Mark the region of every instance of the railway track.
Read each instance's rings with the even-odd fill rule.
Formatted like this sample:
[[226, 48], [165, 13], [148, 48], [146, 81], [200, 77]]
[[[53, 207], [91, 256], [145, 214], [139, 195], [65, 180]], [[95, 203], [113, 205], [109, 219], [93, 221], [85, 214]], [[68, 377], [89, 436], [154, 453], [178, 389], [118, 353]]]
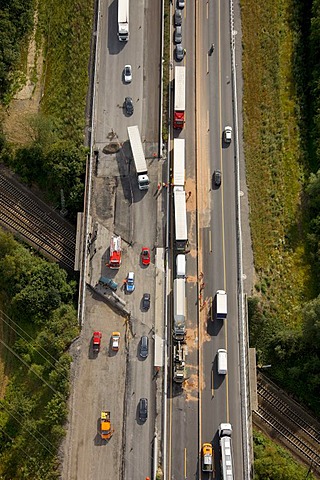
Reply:
[[75, 233], [72, 227], [55, 212], [39, 199], [27, 191], [24, 187], [19, 185], [15, 180], [7, 177], [0, 172], [0, 224], [6, 229], [16, 234], [21, 238], [43, 254], [69, 270], [73, 270], [75, 251]]
[[320, 427], [318, 423], [295, 402], [288, 397], [273, 384], [268, 382], [265, 377], [259, 375], [257, 384], [258, 400], [259, 404], [258, 411], [254, 412], [256, 417], [254, 421], [258, 419], [266, 424], [272, 431], [276, 433], [277, 438], [288, 446], [294, 454], [298, 455], [300, 459], [312, 466], [313, 471], [320, 476]]

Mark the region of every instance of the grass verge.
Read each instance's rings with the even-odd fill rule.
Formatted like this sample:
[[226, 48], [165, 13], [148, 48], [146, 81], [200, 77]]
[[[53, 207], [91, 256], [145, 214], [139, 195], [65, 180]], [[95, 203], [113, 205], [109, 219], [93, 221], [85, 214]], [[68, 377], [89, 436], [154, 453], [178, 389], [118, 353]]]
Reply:
[[90, 51], [94, 2], [89, 2], [85, 0], [66, 0], [62, 2], [51, 0], [42, 0], [39, 4], [39, 27], [45, 40], [45, 57], [46, 61], [44, 93], [41, 107], [42, 111], [55, 119], [61, 139], [73, 139], [76, 145], [82, 145], [85, 125], [85, 115], [86, 97], [88, 89], [88, 70]]
[[301, 304], [313, 297], [311, 272], [306, 258], [305, 231], [302, 215], [301, 198], [305, 174], [305, 167], [300, 128], [302, 121], [297, 79], [294, 75], [296, 64], [296, 55], [301, 37], [298, 22], [294, 16], [296, 12], [295, 3], [290, 0], [266, 0], [263, 4], [250, 0], [241, 0], [243, 38], [244, 112], [244, 132], [246, 165], [251, 215], [250, 219], [256, 271], [258, 275], [256, 290], [263, 300], [265, 308], [275, 316], [280, 326], [291, 328], [301, 328]]

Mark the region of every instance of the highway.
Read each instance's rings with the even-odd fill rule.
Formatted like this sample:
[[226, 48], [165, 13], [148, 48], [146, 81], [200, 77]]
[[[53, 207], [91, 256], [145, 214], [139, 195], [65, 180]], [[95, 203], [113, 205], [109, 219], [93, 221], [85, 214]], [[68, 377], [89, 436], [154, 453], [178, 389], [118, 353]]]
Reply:
[[[201, 447], [204, 442], [213, 442], [215, 454], [216, 478], [220, 478], [218, 427], [221, 422], [230, 422], [233, 426], [233, 437], [235, 468], [235, 478], [243, 478], [243, 469], [241, 425], [238, 323], [237, 272], [235, 164], [234, 141], [228, 147], [223, 141], [223, 130], [226, 125], [233, 125], [231, 77], [230, 24], [229, 2], [203, 2], [187, 3], [184, 13], [183, 35], [187, 42], [185, 63], [187, 68], [187, 99], [186, 126], [179, 136], [186, 139], [187, 177], [186, 191], [193, 191], [188, 203], [188, 234], [191, 246], [187, 261], [188, 286], [187, 295], [187, 342], [189, 353], [187, 361], [189, 378], [182, 393], [172, 397], [169, 421], [171, 434], [170, 445], [169, 478], [208, 478], [201, 471]], [[213, 313], [211, 306], [215, 291], [222, 288], [228, 292], [228, 317], [226, 321], [212, 321]], [[219, 348], [226, 348], [228, 352], [228, 374], [225, 378], [217, 373], [216, 353]], [[219, 189], [213, 185], [212, 176], [216, 168], [222, 171], [222, 184]], [[201, 297], [197, 305], [197, 289], [196, 282], [199, 275], [199, 286], [202, 282]], [[209, 52], [212, 42], [216, 46], [211, 56]], [[196, 200], [193, 194], [196, 179]], [[195, 377], [199, 370], [199, 383]]]
[[[127, 304], [132, 315], [132, 330], [127, 339], [127, 359], [125, 408], [122, 468], [124, 474], [118, 478], [139, 479], [151, 475], [152, 455], [152, 446], [155, 424], [155, 410], [154, 405], [155, 383], [152, 379], [153, 373], [153, 351], [152, 330], [154, 323], [155, 296], [153, 279], [155, 275], [153, 248], [156, 244], [157, 227], [157, 200], [152, 193], [158, 182], [158, 169], [157, 160], [153, 160], [154, 153], [158, 154], [159, 126], [160, 48], [160, 5], [154, 6], [154, 2], [146, 2], [140, 0], [130, 4], [130, 37], [128, 42], [119, 42], [117, 38], [117, 1], [105, 2], [101, 9], [108, 14], [101, 17], [100, 46], [98, 52], [98, 72], [96, 96], [95, 133], [95, 147], [101, 151], [106, 142], [115, 140], [124, 147], [116, 157], [114, 165], [110, 164], [110, 158], [101, 156], [101, 174], [97, 176], [97, 193], [94, 197], [93, 211], [96, 209], [98, 221], [121, 236], [130, 245], [124, 250], [122, 266], [116, 277], [122, 279], [130, 269], [134, 271], [136, 288], [132, 295], [126, 298]], [[127, 126], [138, 125], [145, 149], [146, 157], [150, 159], [149, 172], [151, 187], [149, 191], [140, 191], [137, 185], [136, 176], [127, 160], [131, 157], [128, 142]], [[98, 192], [101, 191], [101, 183], [112, 176], [118, 179], [115, 197], [114, 223], [113, 228], [101, 212]], [[149, 401], [149, 415], [145, 424], [139, 421], [137, 406], [141, 397], [146, 397]], [[152, 251], [152, 263], [147, 269], [141, 268], [139, 257], [142, 246], [148, 246]], [[150, 349], [149, 357], [143, 361], [139, 356], [139, 343], [141, 335], [149, 335]], [[122, 106], [126, 96], [132, 97], [135, 111], [131, 117], [125, 115]], [[151, 293], [151, 307], [149, 313], [142, 312], [141, 301], [144, 292]], [[123, 69], [126, 64], [132, 65], [132, 82], [126, 85], [123, 80]], [[115, 396], [114, 409], [119, 400]]]
[[[90, 207], [87, 282], [92, 288], [87, 289], [83, 330], [77, 349], [81, 354], [71, 401], [80, 408], [71, 417], [66, 446], [69, 460], [66, 464], [64, 478], [82, 480], [112, 478], [136, 480], [152, 476], [153, 447], [155, 434], [162, 412], [156, 400], [161, 382], [154, 374], [154, 332], [156, 317], [164, 313], [156, 308], [156, 284], [159, 271], [156, 257], [158, 250], [166, 246], [165, 187], [159, 192], [156, 186], [166, 178], [167, 162], [159, 157], [161, 37], [161, 2], [137, 0], [130, 8], [130, 37], [128, 42], [120, 43], [117, 37], [117, 0], [101, 0], [98, 14], [93, 121], [93, 146], [95, 161], [92, 172], [92, 198]], [[216, 475], [220, 479], [217, 430], [220, 422], [232, 422], [236, 472], [235, 478], [243, 478], [240, 403], [237, 292], [237, 271], [234, 143], [227, 147], [221, 140], [225, 124], [233, 125], [230, 46], [229, 5], [218, 0], [214, 2], [188, 2], [183, 11], [183, 46], [187, 52], [183, 62], [187, 70], [187, 88], [186, 127], [180, 132], [172, 132], [171, 137], [186, 138], [186, 178], [188, 233], [187, 278], [187, 379], [182, 389], [173, 384], [169, 372], [168, 407], [167, 479], [202, 478], [200, 450], [203, 442], [214, 442]], [[145, 152], [151, 184], [148, 191], [139, 191], [132, 161], [127, 126], [138, 125]], [[111, 277], [120, 285], [117, 292], [130, 314], [130, 322], [112, 310], [94, 290], [101, 274]], [[228, 318], [224, 323], [211, 320], [211, 303], [217, 288], [228, 291]], [[107, 269], [109, 239], [114, 232], [122, 238], [122, 265], [118, 271]], [[107, 445], [100, 444], [98, 419], [102, 408], [110, 410], [115, 433]], [[93, 329], [101, 330], [104, 346], [97, 360], [87, 355]], [[215, 358], [217, 349], [223, 347], [228, 349], [228, 376], [218, 377]], [[135, 291], [128, 296], [121, 287], [129, 270], [135, 272]], [[109, 338], [114, 329], [121, 332], [120, 352], [114, 356], [110, 350]], [[149, 399], [149, 414], [146, 422], [139, 421], [138, 404], [141, 397]], [[149, 337], [150, 347], [148, 359], [142, 360], [139, 353], [141, 334]], [[143, 245], [151, 248], [151, 265], [145, 268], [141, 265], [140, 254]], [[132, 117], [124, 113], [123, 104], [126, 96], [132, 97], [134, 108]], [[222, 186], [218, 189], [213, 187], [212, 174], [218, 167], [222, 172]], [[143, 312], [141, 301], [144, 292], [151, 293], [151, 309]], [[125, 64], [132, 65], [132, 83], [124, 84], [123, 71]], [[213, 55], [207, 54], [213, 41], [215, 45]], [[172, 340], [169, 336], [169, 355], [172, 355]], [[173, 260], [172, 242], [168, 259]], [[118, 151], [110, 154], [110, 145]]]
[[[153, 367], [154, 353], [153, 331], [155, 314], [155, 246], [163, 246], [163, 231], [156, 226], [162, 224], [162, 199], [154, 195], [161, 173], [161, 162], [158, 157], [159, 150], [160, 66], [160, 31], [161, 25], [160, 4], [150, 1], [136, 0], [130, 3], [130, 37], [128, 42], [119, 42], [117, 35], [117, 0], [100, 0], [97, 20], [97, 51], [95, 73], [93, 124], [93, 146], [95, 162], [92, 173], [92, 199], [90, 207], [87, 282], [93, 288], [87, 289], [84, 323], [78, 349], [81, 354], [77, 370], [73, 398], [78, 411], [73, 411], [65, 449], [69, 458], [65, 463], [64, 478], [82, 480], [112, 478], [136, 480], [151, 476], [152, 460], [152, 449], [155, 427], [155, 394], [156, 384]], [[151, 184], [149, 191], [140, 191], [131, 161], [132, 156], [126, 127], [138, 124], [145, 151]], [[131, 314], [130, 321], [111, 309], [102, 297], [92, 292], [102, 274], [111, 277], [119, 286], [117, 293]], [[107, 269], [110, 239], [113, 232], [122, 237], [122, 263], [119, 270]], [[99, 425], [97, 421], [102, 409], [109, 409], [115, 433], [107, 445], [99, 442]], [[94, 329], [102, 331], [102, 347], [97, 359], [87, 354]], [[135, 272], [135, 291], [129, 295], [121, 288], [128, 271]], [[116, 354], [110, 353], [110, 336], [115, 329], [121, 332], [120, 351]], [[138, 403], [143, 396], [149, 400], [148, 419], [144, 423], [139, 420]], [[141, 359], [139, 352], [141, 335], [149, 336], [149, 358]], [[140, 251], [145, 245], [151, 249], [151, 264], [147, 267], [141, 266]], [[123, 104], [126, 96], [132, 97], [134, 108], [132, 117], [125, 114]], [[132, 65], [132, 83], [124, 84], [123, 71], [125, 64]], [[151, 308], [145, 312], [142, 308], [142, 297], [144, 292], [151, 293]], [[118, 152], [111, 154], [104, 148], [110, 144], [117, 144]]]

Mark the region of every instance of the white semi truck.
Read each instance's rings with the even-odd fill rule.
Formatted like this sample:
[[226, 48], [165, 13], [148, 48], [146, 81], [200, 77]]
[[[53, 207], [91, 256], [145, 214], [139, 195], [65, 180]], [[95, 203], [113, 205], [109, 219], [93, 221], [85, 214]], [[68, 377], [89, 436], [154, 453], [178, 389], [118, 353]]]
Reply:
[[124, 42], [128, 41], [129, 39], [129, 0], [118, 0], [118, 37], [119, 41]]
[[138, 126], [131, 126], [127, 128], [128, 134], [137, 175], [138, 185], [140, 190], [148, 190], [150, 181], [149, 180], [147, 166], [145, 157]]
[[221, 466], [222, 480], [234, 480], [235, 476], [234, 475], [234, 466], [233, 457], [232, 440], [231, 435], [232, 437], [232, 427], [230, 423], [221, 423], [219, 427], [219, 434], [221, 454]]

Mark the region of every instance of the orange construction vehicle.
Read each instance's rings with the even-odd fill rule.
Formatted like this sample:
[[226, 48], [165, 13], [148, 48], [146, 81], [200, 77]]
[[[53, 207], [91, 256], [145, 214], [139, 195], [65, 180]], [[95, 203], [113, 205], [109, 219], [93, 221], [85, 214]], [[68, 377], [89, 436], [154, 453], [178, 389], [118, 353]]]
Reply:
[[101, 411], [100, 424], [100, 434], [102, 439], [104, 440], [108, 440], [111, 438], [114, 431], [111, 426], [110, 416], [110, 412], [108, 411]]

